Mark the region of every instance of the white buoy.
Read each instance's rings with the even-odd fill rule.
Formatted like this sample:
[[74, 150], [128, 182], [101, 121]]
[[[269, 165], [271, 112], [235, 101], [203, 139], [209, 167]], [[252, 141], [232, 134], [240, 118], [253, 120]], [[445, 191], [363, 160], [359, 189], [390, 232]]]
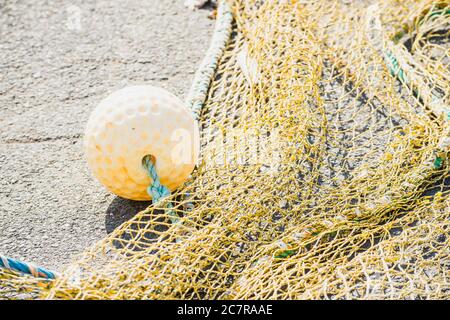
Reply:
[[199, 151], [199, 130], [198, 125], [191, 112], [180, 99], [163, 89], [151, 86], [133, 86], [116, 91], [103, 100], [94, 110], [89, 119], [85, 133], [85, 153], [90, 168], [95, 177], [109, 190], [115, 194], [124, 198], [135, 200], [150, 200], [146, 188], [152, 182], [142, 164], [142, 159], [147, 155], [151, 155], [155, 162], [155, 167], [161, 183], [172, 191], [185, 182], [191, 173], [198, 159]]

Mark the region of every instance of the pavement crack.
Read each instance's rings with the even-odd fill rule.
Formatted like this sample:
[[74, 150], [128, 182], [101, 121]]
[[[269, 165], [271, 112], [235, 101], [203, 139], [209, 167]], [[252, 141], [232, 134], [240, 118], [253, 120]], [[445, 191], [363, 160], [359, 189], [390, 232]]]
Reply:
[[7, 139], [1, 142], [3, 144], [24, 144], [41, 143], [45, 142], [64, 141], [71, 141], [76, 140], [82, 137], [82, 134], [76, 134], [74, 135], [63, 135], [52, 137], [43, 137], [37, 138], [29, 137], [17, 138], [13, 138]]

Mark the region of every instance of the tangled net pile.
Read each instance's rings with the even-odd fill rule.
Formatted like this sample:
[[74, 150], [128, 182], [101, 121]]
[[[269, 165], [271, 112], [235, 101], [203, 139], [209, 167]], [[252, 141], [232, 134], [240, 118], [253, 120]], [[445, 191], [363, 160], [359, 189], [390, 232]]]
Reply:
[[28, 296], [63, 299], [334, 299], [450, 299], [450, 186], [449, 161], [450, 27], [449, 2], [388, 0], [382, 1], [281, 1], [227, 1], [234, 15], [231, 36], [219, 61], [200, 115], [202, 138], [201, 163], [185, 186], [168, 198], [179, 217], [176, 221], [163, 209], [164, 203], [149, 207], [79, 256], [55, 281], [49, 282], [0, 271], [4, 297]]

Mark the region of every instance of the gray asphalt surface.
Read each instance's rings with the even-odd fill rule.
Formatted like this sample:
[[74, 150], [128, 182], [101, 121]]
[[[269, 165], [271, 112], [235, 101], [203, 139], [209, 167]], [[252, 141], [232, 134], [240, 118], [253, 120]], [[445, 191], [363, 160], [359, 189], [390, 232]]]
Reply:
[[163, 87], [184, 98], [192, 81], [196, 68], [207, 50], [215, 21], [208, 19], [211, 8], [192, 12], [183, 7], [183, 0], [70, 1], [41, 1], [5, 0], [0, 3], [0, 236], [0, 253], [19, 259], [33, 262], [58, 271], [74, 257], [149, 204], [121, 199], [107, 192], [90, 174], [83, 156], [82, 141], [84, 127], [91, 111], [99, 101], [111, 92], [128, 85], [145, 83]]

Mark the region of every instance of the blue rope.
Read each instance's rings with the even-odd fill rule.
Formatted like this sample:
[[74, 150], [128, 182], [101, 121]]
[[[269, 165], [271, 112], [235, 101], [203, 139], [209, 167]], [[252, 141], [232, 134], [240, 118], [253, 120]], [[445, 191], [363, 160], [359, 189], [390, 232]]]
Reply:
[[[143, 158], [143, 165], [147, 172], [152, 182], [147, 188], [147, 192], [152, 198], [152, 203], [155, 204], [159, 202], [165, 198], [171, 195], [170, 190], [165, 186], [161, 184], [160, 180], [155, 167], [153, 160], [151, 156], [148, 155]], [[168, 210], [169, 215], [172, 223], [176, 223], [179, 221], [179, 217], [172, 208], [173, 208], [173, 204], [169, 202], [164, 205]]]
[[2, 268], [11, 270], [25, 274], [31, 275], [38, 278], [51, 279], [55, 279], [56, 277], [55, 273], [47, 270], [41, 267], [38, 267], [31, 264], [25, 263], [21, 261], [0, 255], [0, 267]]

